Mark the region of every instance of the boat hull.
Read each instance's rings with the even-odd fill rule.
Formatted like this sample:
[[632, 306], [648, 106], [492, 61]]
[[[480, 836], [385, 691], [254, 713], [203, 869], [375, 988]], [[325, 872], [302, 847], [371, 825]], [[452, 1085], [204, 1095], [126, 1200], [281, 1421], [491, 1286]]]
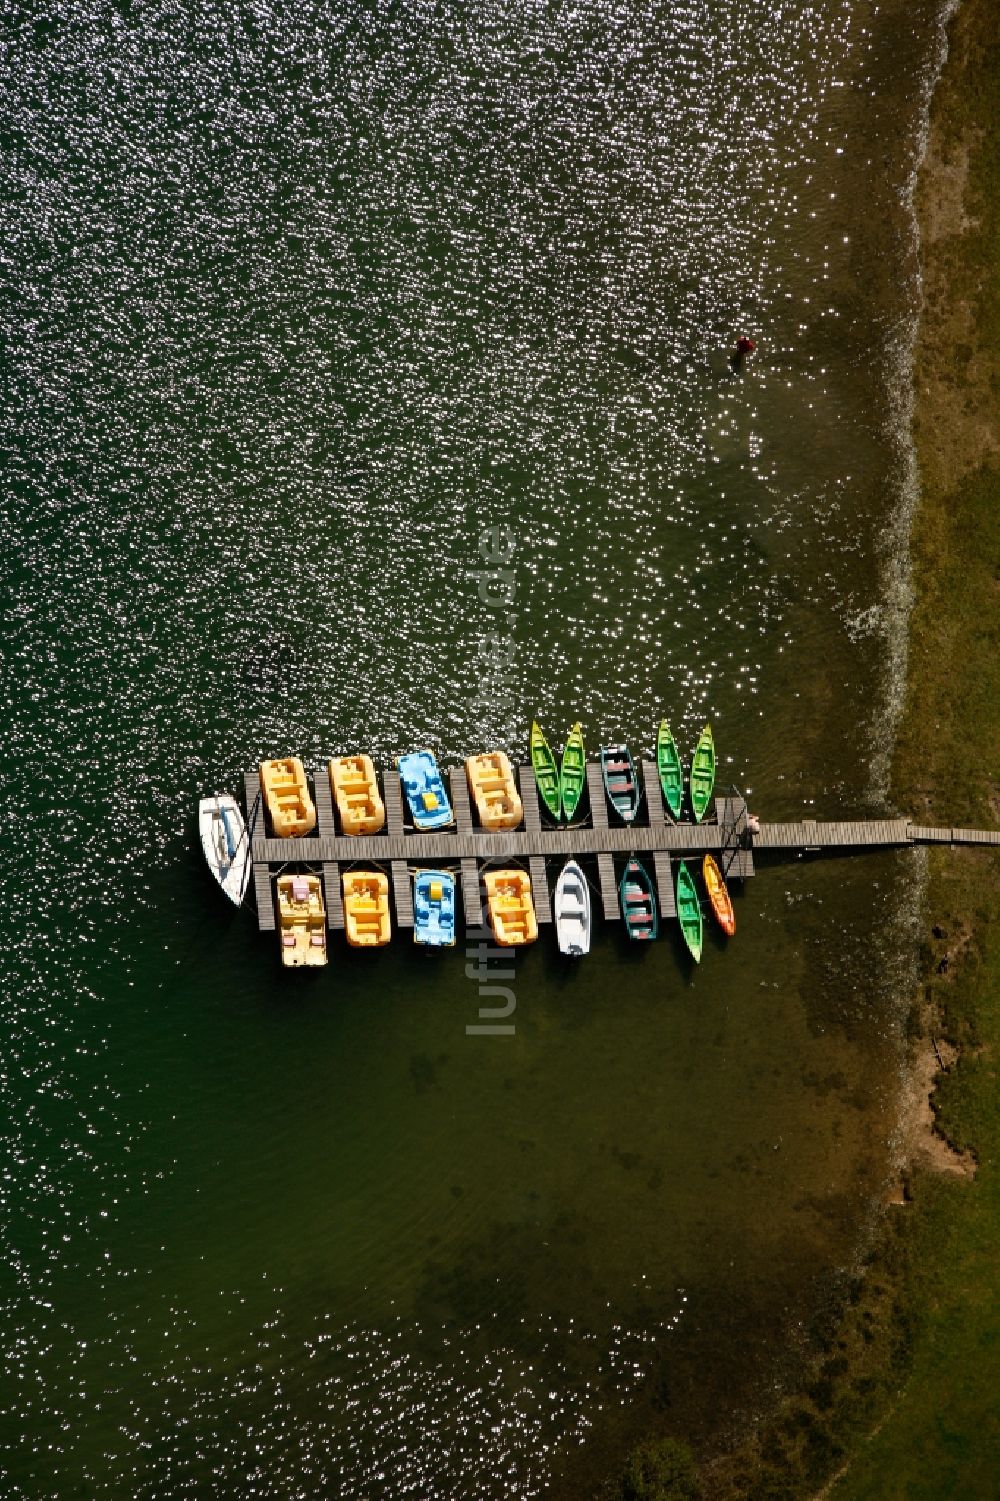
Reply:
[[389, 943], [391, 936], [391, 922], [389, 910], [389, 886], [387, 877], [379, 871], [354, 870], [344, 873], [342, 878], [346, 939], [351, 947], [379, 947]]
[[592, 907], [588, 882], [582, 869], [576, 861], [568, 860], [559, 875], [553, 898], [553, 915], [559, 949], [561, 953], [570, 957], [584, 957], [590, 952], [592, 921]]
[[625, 824], [633, 823], [637, 815], [641, 798], [641, 792], [636, 778], [634, 762], [626, 745], [601, 747], [602, 776], [609, 803]]
[[283, 875], [277, 879], [278, 909], [278, 932], [281, 961], [284, 967], [324, 967], [328, 961], [326, 941], [326, 916], [319, 876]]
[[525, 871], [515, 868], [486, 872], [484, 877], [491, 928], [498, 944], [502, 946], [521, 946], [534, 942], [538, 935], [537, 922], [532, 899], [530, 878]]
[[329, 780], [343, 834], [354, 837], [376, 834], [383, 828], [385, 821], [385, 809], [378, 787], [377, 775], [371, 758], [365, 754], [332, 758], [328, 763]]
[[563, 752], [560, 769], [560, 798], [562, 815], [569, 822], [575, 815], [581, 798], [586, 776], [586, 752], [580, 723], [576, 723], [570, 732]]
[[399, 758], [397, 764], [414, 825], [419, 830], [435, 830], [450, 826], [454, 821], [454, 816], [435, 757], [428, 751], [420, 751]]
[[681, 816], [683, 801], [684, 781], [681, 761], [677, 745], [668, 723], [665, 719], [660, 724], [657, 737], [656, 756], [658, 774], [665, 804], [672, 817], [677, 821]]
[[225, 896], [235, 905], [240, 906], [245, 896], [252, 866], [250, 843], [243, 814], [234, 798], [228, 794], [217, 794], [198, 803], [199, 831], [203, 851], [209, 870]]
[[437, 870], [420, 870], [414, 875], [414, 943], [430, 949], [454, 946], [456, 939], [456, 913], [455, 878], [451, 873]]
[[712, 911], [717, 923], [728, 936], [735, 936], [735, 915], [731, 898], [724, 879], [716, 861], [711, 855], [705, 855], [702, 864], [702, 872]]
[[638, 860], [629, 860], [619, 886], [619, 900], [627, 935], [631, 941], [651, 941], [658, 937], [659, 923], [656, 899], [651, 880], [645, 869]]
[[316, 813], [301, 760], [294, 756], [262, 762], [259, 768], [261, 789], [275, 836], [283, 838], [296, 838], [309, 834], [316, 826]]
[[696, 822], [702, 821], [710, 805], [714, 788], [716, 769], [716, 755], [711, 727], [706, 724], [700, 736], [693, 756], [689, 780], [692, 811]]
[[517, 828], [522, 821], [523, 809], [510, 761], [505, 752], [497, 751], [466, 758], [465, 767], [470, 791], [482, 827], [491, 832]]
[[700, 901], [694, 879], [686, 863], [682, 861], [678, 864], [676, 884], [676, 908], [682, 934], [688, 949], [695, 962], [700, 962], [703, 942], [703, 924]]
[[561, 793], [559, 769], [554, 755], [537, 721], [533, 721], [530, 734], [530, 757], [540, 798], [545, 808], [554, 821], [559, 822], [561, 815]]

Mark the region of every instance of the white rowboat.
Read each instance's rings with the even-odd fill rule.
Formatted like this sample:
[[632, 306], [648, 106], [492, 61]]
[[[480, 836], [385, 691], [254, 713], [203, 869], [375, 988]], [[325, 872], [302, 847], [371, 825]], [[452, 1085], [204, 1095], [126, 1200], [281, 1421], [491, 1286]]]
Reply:
[[592, 915], [589, 886], [583, 871], [577, 862], [571, 859], [566, 862], [557, 880], [553, 901], [553, 913], [560, 953], [574, 957], [581, 957], [589, 953]]

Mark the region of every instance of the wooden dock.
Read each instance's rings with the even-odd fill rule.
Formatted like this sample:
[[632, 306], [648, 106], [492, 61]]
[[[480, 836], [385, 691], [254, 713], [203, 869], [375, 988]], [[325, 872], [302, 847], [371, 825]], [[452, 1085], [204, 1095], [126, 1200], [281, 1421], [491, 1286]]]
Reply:
[[[456, 824], [447, 830], [419, 833], [408, 824], [399, 773], [392, 768], [381, 772], [387, 824], [378, 835], [354, 837], [339, 834], [325, 766], [313, 778], [318, 824], [313, 834], [300, 839], [272, 838], [263, 810], [254, 823], [252, 841], [253, 880], [260, 929], [275, 930], [272, 878], [287, 866], [316, 870], [323, 880], [329, 928], [343, 929], [342, 869], [364, 863], [390, 873], [397, 927], [413, 929], [411, 876], [414, 866], [450, 868], [459, 878], [467, 929], [483, 929], [482, 869], [488, 865], [517, 863], [529, 870], [539, 924], [552, 923], [549, 862], [557, 869], [570, 857], [583, 862], [595, 887], [595, 901], [607, 921], [620, 920], [616, 867], [634, 854], [651, 862], [662, 917], [675, 917], [675, 863], [681, 859], [696, 861], [706, 852], [714, 855], [728, 880], [753, 877], [756, 857], [949, 844], [1000, 847], [1000, 831], [926, 827], [903, 819], [822, 822], [810, 819], [787, 823], [751, 822], [744, 799], [733, 794], [717, 798], [713, 823], [674, 823], [668, 818], [654, 762], [640, 762], [644, 794], [639, 823], [622, 827], [609, 811], [599, 764], [587, 763], [589, 815], [572, 826], [549, 824], [540, 806], [531, 766], [518, 768], [524, 818], [518, 830], [491, 833], [477, 827], [463, 767], [451, 769], [448, 777]], [[260, 792], [257, 772], [245, 774], [246, 807], [252, 810]]]

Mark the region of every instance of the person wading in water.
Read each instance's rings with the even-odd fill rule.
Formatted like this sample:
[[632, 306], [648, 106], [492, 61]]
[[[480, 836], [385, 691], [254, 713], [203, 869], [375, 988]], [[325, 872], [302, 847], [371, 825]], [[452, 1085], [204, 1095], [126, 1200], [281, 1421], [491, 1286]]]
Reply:
[[736, 348], [730, 356], [729, 361], [732, 372], [737, 374], [742, 372], [747, 358], [755, 352], [756, 344], [754, 340], [746, 336], [740, 336], [737, 341]]

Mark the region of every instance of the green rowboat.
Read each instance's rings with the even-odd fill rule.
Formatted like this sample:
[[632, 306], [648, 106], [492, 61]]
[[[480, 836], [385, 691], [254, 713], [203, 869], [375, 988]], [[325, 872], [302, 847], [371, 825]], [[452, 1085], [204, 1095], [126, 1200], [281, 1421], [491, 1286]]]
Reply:
[[667, 721], [663, 720], [659, 726], [656, 745], [656, 758], [659, 777], [665, 803], [672, 817], [676, 820], [681, 816], [684, 783], [682, 766], [677, 746]]
[[586, 776], [585, 762], [586, 756], [581, 726], [578, 721], [569, 732], [563, 753], [560, 774], [560, 788], [562, 812], [567, 822], [573, 818], [580, 800]]
[[678, 863], [676, 883], [676, 907], [682, 933], [689, 951], [696, 962], [700, 962], [703, 940], [703, 927], [701, 907], [694, 879], [685, 862]]
[[532, 721], [530, 737], [530, 756], [539, 793], [546, 809], [555, 821], [559, 822], [561, 803], [560, 776], [555, 756], [551, 750], [537, 721]]
[[697, 744], [691, 764], [690, 783], [691, 804], [696, 822], [701, 822], [709, 806], [714, 788], [716, 767], [716, 757], [713, 737], [710, 726], [705, 725]]

